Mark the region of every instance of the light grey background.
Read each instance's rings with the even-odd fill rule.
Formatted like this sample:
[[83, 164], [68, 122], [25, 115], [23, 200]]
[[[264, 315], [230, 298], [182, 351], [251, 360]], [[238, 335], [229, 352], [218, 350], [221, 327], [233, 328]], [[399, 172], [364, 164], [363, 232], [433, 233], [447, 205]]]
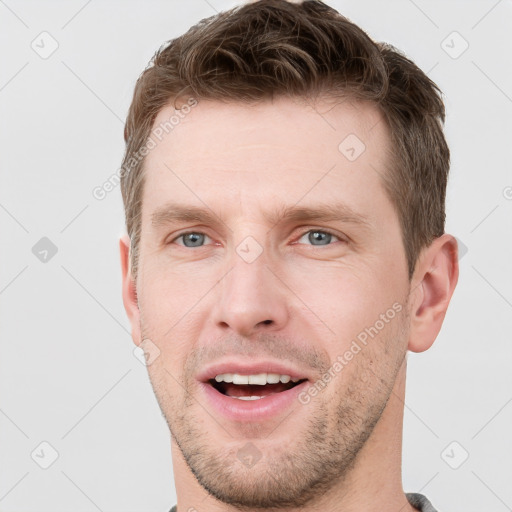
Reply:
[[[28, 1], [0, 0], [0, 160], [1, 176], [0, 199], [0, 511], [28, 511], [168, 511], [175, 498], [168, 431], [151, 390], [144, 365], [135, 356], [122, 303], [118, 239], [124, 228], [119, 186], [100, 201], [92, 193], [118, 170], [123, 152], [122, 130], [135, 81], [158, 47], [204, 17], [233, 6], [236, 2], [216, 0], [172, 1]], [[403, 479], [405, 491], [425, 493], [441, 512], [506, 511], [512, 508], [512, 339], [512, 162], [511, 1], [339, 1], [329, 2], [378, 40], [385, 40], [404, 50], [444, 90], [448, 114], [446, 132], [453, 157], [447, 204], [447, 229], [461, 240], [468, 252], [462, 255], [460, 280], [442, 331], [432, 349], [422, 354], [410, 354], [404, 425]], [[44, 244], [33, 248], [45, 236], [59, 250], [53, 257]], [[39, 465], [51, 463], [52, 449], [59, 453], [56, 461], [46, 470]], [[58, 49], [45, 60], [40, 55], [51, 50], [55, 39]]]

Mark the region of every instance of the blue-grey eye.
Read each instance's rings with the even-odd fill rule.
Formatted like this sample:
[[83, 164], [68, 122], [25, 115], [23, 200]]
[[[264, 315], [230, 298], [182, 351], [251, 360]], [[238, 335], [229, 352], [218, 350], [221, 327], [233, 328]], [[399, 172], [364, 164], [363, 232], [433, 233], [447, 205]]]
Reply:
[[183, 240], [183, 245], [187, 247], [198, 247], [203, 245], [205, 240], [206, 235], [202, 233], [194, 232], [188, 232], [190, 233], [185, 233], [179, 236], [176, 240]]
[[305, 233], [299, 240], [299, 242], [306, 236], [311, 245], [318, 246], [322, 246], [329, 245], [333, 240], [333, 238], [337, 240], [337, 237], [328, 232], [319, 230], [312, 230]]

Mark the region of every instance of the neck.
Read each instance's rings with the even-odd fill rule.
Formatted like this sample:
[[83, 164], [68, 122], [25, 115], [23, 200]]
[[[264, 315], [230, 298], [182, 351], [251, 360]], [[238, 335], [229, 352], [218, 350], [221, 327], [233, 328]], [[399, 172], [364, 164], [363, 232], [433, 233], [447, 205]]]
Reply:
[[[280, 509], [280, 512], [339, 512], [380, 512], [384, 510], [393, 510], [397, 512], [411, 512], [416, 511], [409, 503], [403, 491], [401, 469], [402, 447], [403, 413], [405, 391], [406, 359], [405, 357], [390, 397], [382, 414], [371, 435], [359, 453], [349, 474], [336, 486], [316, 500], [298, 509], [294, 508]], [[178, 512], [239, 512], [239, 508], [220, 502], [211, 496], [198, 482], [190, 470], [173, 438], [171, 438], [172, 456], [178, 503]], [[261, 509], [247, 512], [261, 512]]]

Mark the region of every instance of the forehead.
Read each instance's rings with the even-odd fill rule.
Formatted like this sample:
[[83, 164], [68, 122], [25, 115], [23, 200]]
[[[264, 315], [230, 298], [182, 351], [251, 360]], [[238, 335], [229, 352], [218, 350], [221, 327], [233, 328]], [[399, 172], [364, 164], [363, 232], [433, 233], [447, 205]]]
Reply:
[[180, 113], [170, 106], [161, 110], [155, 120], [151, 137], [156, 145], [147, 155], [145, 163], [146, 180], [143, 207], [147, 214], [148, 204], [159, 204], [177, 198], [196, 204], [215, 204], [225, 209], [235, 201], [259, 208], [269, 199], [280, 199], [281, 203], [293, 204], [310, 199], [344, 196], [348, 203], [362, 201], [370, 208], [385, 196], [381, 178], [386, 171], [390, 144], [387, 126], [379, 110], [372, 104], [341, 99], [336, 101], [323, 100], [310, 104], [303, 100], [281, 98], [256, 104], [226, 103], [200, 100], [198, 104]]
[[[388, 144], [387, 129], [382, 115], [375, 104], [343, 98], [308, 103], [305, 99], [281, 97], [275, 100], [248, 104], [236, 102], [229, 103], [207, 100], [202, 100], [186, 110], [176, 110], [170, 106], [164, 107], [158, 114], [154, 122], [151, 136], [160, 148], [165, 150], [167, 145], [176, 150], [173, 155], [165, 155], [175, 162], [215, 156], [216, 158], [241, 148], [246, 151], [251, 147], [256, 148], [258, 144], [265, 145], [270, 149], [276, 144], [285, 144], [297, 151], [288, 156], [304, 157], [310, 155], [318, 160], [326, 150], [325, 156], [339, 156], [339, 145], [348, 134], [357, 135], [370, 151], [376, 148], [376, 144], [384, 145]], [[194, 138], [194, 152], [178, 150], [183, 143], [188, 146]], [[157, 148], [148, 155], [148, 160], [161, 156]], [[314, 145], [316, 150], [311, 154], [310, 149]]]

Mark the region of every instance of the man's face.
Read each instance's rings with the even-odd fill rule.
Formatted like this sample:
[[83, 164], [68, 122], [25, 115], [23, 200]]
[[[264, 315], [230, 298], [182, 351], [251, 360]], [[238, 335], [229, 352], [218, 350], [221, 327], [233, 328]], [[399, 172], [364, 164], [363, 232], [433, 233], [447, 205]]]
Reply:
[[[139, 272], [136, 282], [142, 339], [150, 339], [159, 355], [148, 367], [151, 382], [173, 437], [189, 467], [201, 485], [220, 501], [253, 507], [300, 506], [344, 477], [382, 414], [404, 361], [408, 338], [407, 303], [409, 284], [399, 220], [382, 184], [390, 144], [384, 119], [371, 104], [317, 103], [314, 108], [287, 98], [252, 106], [202, 101], [147, 155], [143, 198]], [[255, 384], [215, 383], [218, 374], [256, 375]], [[155, 127], [176, 113], [168, 107], [157, 116]], [[198, 209], [211, 218], [174, 215]], [[328, 209], [335, 215], [310, 217]], [[331, 377], [325, 386], [321, 381], [326, 371]]]

